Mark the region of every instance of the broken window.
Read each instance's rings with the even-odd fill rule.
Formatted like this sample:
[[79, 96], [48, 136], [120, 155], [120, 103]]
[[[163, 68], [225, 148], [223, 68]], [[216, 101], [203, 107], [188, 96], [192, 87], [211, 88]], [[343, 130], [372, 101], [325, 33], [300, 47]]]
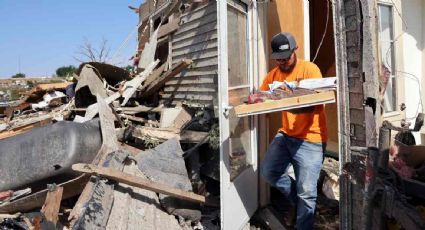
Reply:
[[396, 89], [395, 66], [395, 60], [394, 39], [393, 16], [393, 5], [383, 4], [378, 4], [379, 14], [379, 35], [381, 55], [381, 59], [382, 65], [392, 72], [391, 74], [386, 87], [384, 98], [384, 108], [385, 112], [391, 112], [396, 110]]

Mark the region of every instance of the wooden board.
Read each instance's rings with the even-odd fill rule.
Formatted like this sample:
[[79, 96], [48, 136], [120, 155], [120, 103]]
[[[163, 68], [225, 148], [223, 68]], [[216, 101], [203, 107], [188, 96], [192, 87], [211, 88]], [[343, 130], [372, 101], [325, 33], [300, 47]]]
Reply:
[[46, 117], [48, 118], [38, 119], [33, 119], [35, 120], [30, 123], [24, 124], [18, 127], [13, 128], [10, 130], [8, 130], [0, 132], [0, 139], [4, 139], [10, 137], [20, 134], [24, 133], [34, 128], [40, 127], [51, 123], [52, 117]]
[[306, 107], [323, 104], [334, 103], [335, 101], [335, 95], [334, 91], [326, 91], [317, 93], [287, 98], [265, 102], [253, 104], [245, 104], [234, 107], [235, 114], [239, 117], [262, 114], [293, 109]]
[[[0, 206], [0, 213], [7, 213], [26, 212], [31, 210], [37, 208], [41, 207], [46, 199], [48, 191], [49, 190], [45, 189], [40, 191], [18, 199], [6, 204]], [[67, 199], [74, 196], [80, 194], [89, 179], [88, 176], [81, 175], [74, 179], [70, 180], [58, 185], [59, 187], [63, 187], [63, 192], [62, 199]]]
[[94, 165], [86, 164], [74, 164], [71, 168], [75, 171], [95, 175], [99, 175], [118, 182], [127, 184], [133, 186], [168, 195], [182, 199], [194, 202], [201, 203], [205, 203], [206, 201], [205, 197], [194, 193], [171, 187], [167, 185], [158, 183], [136, 176], [116, 170], [111, 168], [99, 167]]
[[157, 139], [161, 141], [169, 140], [170, 139], [175, 138], [183, 143], [198, 143], [203, 141], [208, 137], [208, 132], [204, 132], [187, 130], [180, 131], [179, 129], [171, 129], [147, 127], [136, 127], [132, 133], [133, 137], [140, 139], [144, 139], [145, 137], [149, 137]]
[[53, 191], [48, 191], [45, 202], [41, 210], [41, 212], [45, 215], [46, 219], [56, 225], [56, 224], [58, 220], [58, 215], [62, 198], [63, 192], [63, 187], [55, 187], [57, 188]]
[[[107, 229], [119, 230], [132, 229], [157, 229], [178, 230], [182, 230], [182, 229], [174, 215], [170, 215], [164, 210], [161, 207], [157, 193], [147, 190], [128, 185], [124, 183], [120, 183], [114, 186], [114, 200], [113, 204], [106, 228]], [[133, 161], [131, 164], [124, 167], [124, 172], [139, 177], [146, 178]], [[136, 152], [141, 152], [138, 148]]]

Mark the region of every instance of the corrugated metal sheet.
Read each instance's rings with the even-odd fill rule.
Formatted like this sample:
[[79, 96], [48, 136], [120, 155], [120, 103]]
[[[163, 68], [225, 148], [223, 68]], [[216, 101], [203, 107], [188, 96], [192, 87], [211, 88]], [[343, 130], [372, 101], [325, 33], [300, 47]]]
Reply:
[[193, 63], [189, 68], [166, 83], [162, 97], [162, 102], [174, 104], [183, 103], [195, 106], [213, 106], [217, 104], [217, 83], [218, 57], [217, 34], [217, 22], [216, 1], [211, 1], [210, 3], [193, 10], [181, 16], [181, 24], [179, 28], [172, 37], [172, 63], [174, 65], [183, 59], [192, 59]]

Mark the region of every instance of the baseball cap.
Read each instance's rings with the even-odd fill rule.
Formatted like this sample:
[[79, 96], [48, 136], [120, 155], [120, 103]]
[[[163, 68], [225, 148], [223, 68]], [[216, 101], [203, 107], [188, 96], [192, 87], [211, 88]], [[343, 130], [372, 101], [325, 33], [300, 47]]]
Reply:
[[272, 38], [271, 43], [272, 52], [271, 57], [273, 59], [286, 59], [290, 57], [294, 50], [297, 46], [296, 42], [292, 34], [291, 34], [287, 32], [282, 32], [278, 34], [277, 34]]

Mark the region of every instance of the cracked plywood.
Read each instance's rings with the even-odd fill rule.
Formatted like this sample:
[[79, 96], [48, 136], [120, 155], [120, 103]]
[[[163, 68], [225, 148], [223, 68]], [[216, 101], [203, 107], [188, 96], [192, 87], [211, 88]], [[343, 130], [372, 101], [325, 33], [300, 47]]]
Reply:
[[[125, 229], [141, 229], [139, 228], [158, 230], [162, 229], [177, 230], [182, 229], [174, 216], [167, 213], [161, 208], [157, 193], [120, 183], [115, 186], [114, 198], [114, 202], [109, 219], [107, 224], [106, 229], [116, 230]], [[136, 165], [133, 163], [124, 167], [124, 172], [146, 178], [138, 169]]]

